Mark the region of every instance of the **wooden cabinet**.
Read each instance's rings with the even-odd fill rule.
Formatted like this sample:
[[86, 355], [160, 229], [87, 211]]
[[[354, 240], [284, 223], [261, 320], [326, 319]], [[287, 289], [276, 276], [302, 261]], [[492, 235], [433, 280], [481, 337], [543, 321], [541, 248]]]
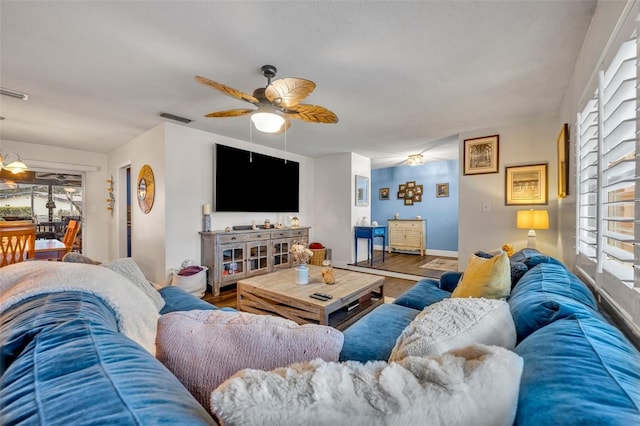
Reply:
[[388, 247], [390, 253], [392, 249], [403, 250], [419, 250], [421, 255], [426, 255], [426, 221], [415, 219], [396, 219], [388, 221], [388, 236], [389, 240]]
[[226, 232], [222, 231], [200, 232], [201, 238], [201, 261], [203, 265], [208, 267], [208, 283], [216, 296], [220, 294], [220, 288], [234, 283], [243, 278], [266, 273], [283, 268], [288, 268], [292, 266], [292, 260], [289, 252], [293, 241], [300, 240], [308, 242], [308, 228], [287, 228], [281, 229], [236, 231]]

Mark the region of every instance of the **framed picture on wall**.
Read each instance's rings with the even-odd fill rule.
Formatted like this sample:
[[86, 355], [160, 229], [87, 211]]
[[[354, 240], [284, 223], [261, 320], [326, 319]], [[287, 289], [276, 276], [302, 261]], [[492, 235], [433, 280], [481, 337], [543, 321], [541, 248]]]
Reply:
[[389, 200], [390, 198], [389, 196], [390, 192], [389, 188], [380, 188], [379, 191], [379, 199], [382, 200]]
[[369, 206], [368, 198], [369, 184], [369, 179], [368, 177], [356, 175], [355, 178], [355, 206]]
[[404, 201], [404, 205], [413, 205], [414, 201], [413, 198], [405, 198]]
[[567, 123], [565, 123], [560, 132], [557, 141], [557, 146], [558, 150], [557, 152], [558, 182], [558, 198], [563, 198], [567, 196], [569, 192], [568, 187], [569, 165], [569, 127]]
[[499, 135], [493, 135], [484, 137], [464, 140], [464, 175], [499, 173]]
[[436, 185], [436, 197], [449, 197], [449, 183], [439, 183], [437, 184]]
[[534, 164], [532, 165], [505, 167], [505, 205], [530, 205], [547, 204], [548, 195], [547, 176], [547, 164]]

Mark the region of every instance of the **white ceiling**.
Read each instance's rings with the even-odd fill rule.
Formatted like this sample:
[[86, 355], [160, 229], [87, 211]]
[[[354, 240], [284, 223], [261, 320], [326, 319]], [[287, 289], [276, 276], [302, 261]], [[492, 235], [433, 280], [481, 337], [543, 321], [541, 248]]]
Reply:
[[[316, 90], [303, 102], [327, 107], [339, 116], [338, 124], [316, 124], [294, 120], [286, 136], [288, 151], [313, 157], [342, 152], [355, 152], [373, 159], [374, 167], [400, 164], [408, 154], [421, 152], [430, 160], [457, 158], [457, 134], [557, 114], [595, 7], [594, 1], [251, 1], [0, 1], [0, 86], [30, 94], [27, 102], [0, 95], [0, 138], [4, 139], [107, 153], [165, 120], [158, 113], [167, 112], [195, 120], [187, 126], [243, 140], [250, 140], [249, 117], [204, 118], [208, 112], [253, 106], [193, 81], [197, 74], [249, 93], [267, 83], [259, 70], [264, 63], [278, 67], [278, 77], [302, 77], [316, 82]], [[283, 150], [286, 138], [253, 131], [252, 142]]]

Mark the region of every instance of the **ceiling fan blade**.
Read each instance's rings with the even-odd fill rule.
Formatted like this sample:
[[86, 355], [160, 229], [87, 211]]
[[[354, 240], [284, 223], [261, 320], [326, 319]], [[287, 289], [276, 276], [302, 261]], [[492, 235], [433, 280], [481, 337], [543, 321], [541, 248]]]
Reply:
[[329, 124], [338, 122], [338, 118], [336, 114], [324, 107], [315, 105], [304, 104], [300, 104], [283, 110], [287, 117], [309, 122], [327, 123]]
[[231, 110], [227, 110], [223, 111], [215, 112], [205, 115], [205, 117], [236, 117], [248, 114], [257, 111], [254, 109], [235, 109]]
[[235, 89], [220, 83], [210, 80], [200, 76], [194, 76], [195, 80], [203, 84], [214, 88], [229, 96], [252, 103], [257, 105], [259, 102], [255, 97], [251, 95]]
[[283, 133], [291, 126], [291, 122], [287, 117], [283, 117], [285, 121], [280, 129], [276, 133], [272, 133], [275, 135], [279, 135]]
[[273, 81], [265, 90], [265, 97], [274, 105], [283, 108], [289, 108], [298, 104], [310, 94], [316, 87], [315, 83], [309, 80], [297, 78], [284, 78]]

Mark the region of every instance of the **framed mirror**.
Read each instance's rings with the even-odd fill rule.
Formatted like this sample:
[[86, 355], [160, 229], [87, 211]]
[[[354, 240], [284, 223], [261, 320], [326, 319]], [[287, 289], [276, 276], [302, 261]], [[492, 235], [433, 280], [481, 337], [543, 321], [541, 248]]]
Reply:
[[153, 206], [155, 194], [155, 184], [153, 172], [149, 165], [144, 165], [139, 172], [138, 177], [136, 191], [139, 207], [143, 213], [148, 214], [151, 210]]

